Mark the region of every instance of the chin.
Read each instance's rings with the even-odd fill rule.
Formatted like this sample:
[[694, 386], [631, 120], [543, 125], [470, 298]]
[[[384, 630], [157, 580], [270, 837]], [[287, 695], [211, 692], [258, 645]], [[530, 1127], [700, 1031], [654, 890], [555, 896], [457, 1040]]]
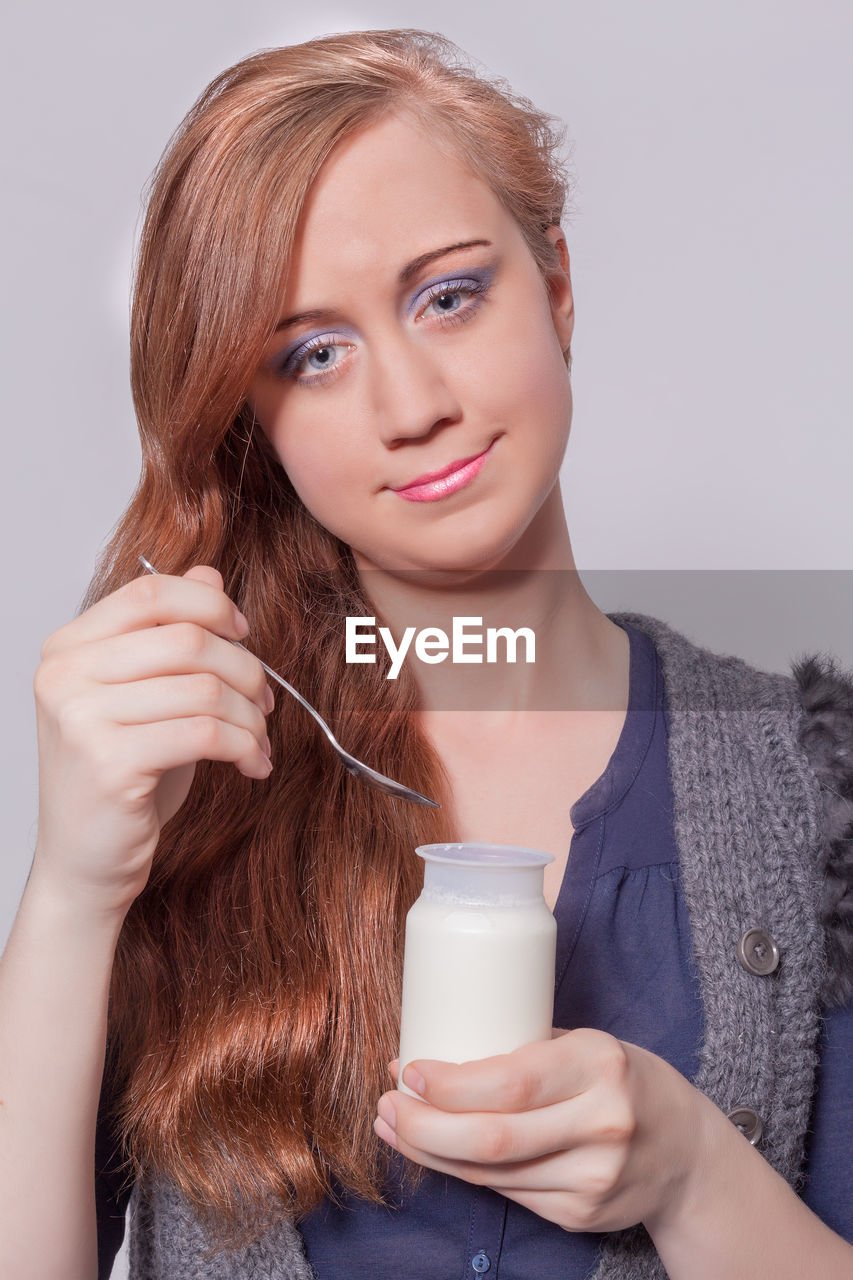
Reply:
[[444, 530], [438, 527], [422, 538], [414, 549], [399, 548], [396, 556], [386, 547], [377, 555], [355, 553], [360, 568], [380, 569], [412, 580], [420, 585], [440, 587], [461, 585], [484, 573], [500, 569], [513, 550], [531, 519], [514, 522], [504, 519], [498, 527], [480, 512], [467, 528], [455, 525]]

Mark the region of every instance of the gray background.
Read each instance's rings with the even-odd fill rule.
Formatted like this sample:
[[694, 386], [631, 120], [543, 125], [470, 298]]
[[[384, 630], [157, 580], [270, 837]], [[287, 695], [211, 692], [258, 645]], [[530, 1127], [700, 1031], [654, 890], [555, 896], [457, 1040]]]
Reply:
[[6, 23], [3, 208], [5, 445], [2, 504], [4, 701], [2, 798], [7, 830], [0, 880], [0, 939], [9, 931], [37, 836], [37, 764], [32, 682], [43, 638], [74, 615], [101, 547], [132, 492], [140, 460], [127, 379], [127, 297], [141, 188], [175, 125], [213, 74], [252, 51], [339, 29], [411, 25], [441, 31], [569, 126], [578, 185], [568, 235], [576, 297], [575, 416], [563, 482], [577, 562], [601, 608], [629, 607], [664, 616], [699, 640], [780, 671], [799, 650], [825, 647], [853, 666], [853, 520], [848, 499], [853, 471], [848, 382], [852, 331], [851, 66], [853, 15], [848, 4], [665, 0], [462, 5], [457, 2], [297, 5], [149, 0], [143, 7], [80, 2], [18, 5]]

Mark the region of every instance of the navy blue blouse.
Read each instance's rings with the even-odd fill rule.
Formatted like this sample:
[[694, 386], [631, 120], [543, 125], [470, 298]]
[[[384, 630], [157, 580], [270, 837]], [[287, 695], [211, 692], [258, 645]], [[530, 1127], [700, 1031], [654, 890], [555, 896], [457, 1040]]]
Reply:
[[[605, 771], [573, 806], [570, 854], [554, 912], [558, 928], [554, 1026], [597, 1028], [660, 1055], [692, 1081], [698, 1068], [703, 1026], [689, 918], [681, 887], [667, 759], [668, 722], [661, 664], [650, 637], [627, 625], [630, 642], [630, 692], [625, 725]], [[454, 1280], [473, 1280], [487, 1272], [489, 1280], [528, 1280], [531, 1275], [558, 1275], [565, 1280], [588, 1280], [597, 1264], [601, 1234], [570, 1233], [495, 1192], [428, 1170], [416, 1194], [406, 1199], [398, 1190], [403, 1158], [395, 1155], [395, 1179], [389, 1189], [389, 1207], [375, 1207], [335, 1187], [341, 1206], [326, 1199], [300, 1223], [308, 1257], [320, 1280], [392, 1280], [403, 1274]], [[818, 1084], [808, 1142], [804, 1201], [834, 1230], [853, 1244], [853, 1184], [849, 1164], [853, 1145], [853, 1006], [830, 1012], [822, 1028]], [[117, 1195], [118, 1180], [109, 1168], [109, 1141], [99, 1120], [98, 1165], [99, 1280], [107, 1277], [123, 1235], [123, 1216], [129, 1194]]]

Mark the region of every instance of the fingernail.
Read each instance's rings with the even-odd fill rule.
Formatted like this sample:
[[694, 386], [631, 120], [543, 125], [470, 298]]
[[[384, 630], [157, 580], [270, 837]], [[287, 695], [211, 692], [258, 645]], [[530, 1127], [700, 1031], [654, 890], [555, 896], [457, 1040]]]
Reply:
[[265, 700], [267, 712], [271, 712], [275, 704], [274, 694], [267, 684], [266, 689], [266, 693]]
[[265, 736], [265, 752], [268, 758], [271, 758], [271, 744], [269, 736]]
[[392, 1131], [396, 1129], [396, 1124], [397, 1120], [394, 1106], [386, 1096], [382, 1096], [377, 1105], [377, 1111], [380, 1117], [388, 1126]]
[[240, 611], [235, 608], [234, 613], [234, 618], [235, 626], [239, 634], [245, 636], [250, 629], [248, 621]]
[[425, 1081], [421, 1075], [410, 1066], [407, 1066], [403, 1074], [403, 1082], [414, 1092], [422, 1096], [425, 1091]]
[[393, 1147], [397, 1148], [397, 1138], [395, 1132], [378, 1116], [374, 1122], [374, 1132], [384, 1141]]

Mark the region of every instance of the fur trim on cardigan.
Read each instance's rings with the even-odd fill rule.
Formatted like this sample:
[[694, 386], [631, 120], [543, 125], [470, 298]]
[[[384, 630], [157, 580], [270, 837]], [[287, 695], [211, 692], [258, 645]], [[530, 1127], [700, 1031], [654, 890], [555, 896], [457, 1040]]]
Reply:
[[853, 676], [840, 670], [834, 658], [823, 655], [801, 657], [792, 668], [805, 714], [799, 735], [799, 739], [820, 782], [824, 809], [827, 852], [820, 910], [826, 935], [827, 969], [823, 993], [827, 1006], [846, 1005], [853, 997]]

